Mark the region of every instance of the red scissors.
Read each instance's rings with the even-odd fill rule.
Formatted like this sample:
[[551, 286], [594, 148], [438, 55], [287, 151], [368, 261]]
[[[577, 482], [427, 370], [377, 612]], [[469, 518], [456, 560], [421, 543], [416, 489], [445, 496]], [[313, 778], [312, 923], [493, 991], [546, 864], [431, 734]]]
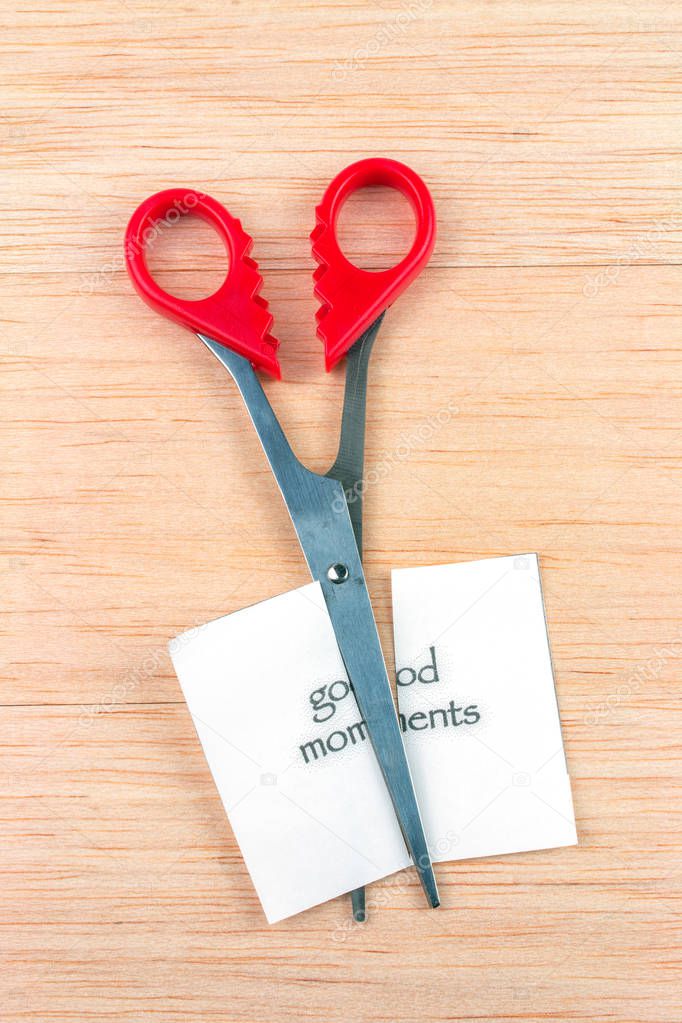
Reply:
[[[232, 376], [241, 393], [286, 504], [313, 579], [321, 585], [338, 644], [409, 851], [430, 905], [439, 906], [438, 892], [361, 563], [361, 508], [367, 369], [369, 354], [385, 311], [426, 265], [435, 243], [435, 210], [427, 186], [412, 169], [396, 161], [380, 158], [362, 160], [347, 167], [330, 183], [316, 212], [316, 226], [311, 235], [313, 255], [317, 262], [314, 290], [322, 305], [317, 313], [317, 332], [324, 344], [327, 371], [348, 355], [341, 436], [337, 459], [325, 477], [311, 472], [297, 460], [259, 382], [256, 370], [281, 377], [277, 354], [278, 342], [271, 333], [272, 317], [259, 293], [262, 283], [257, 264], [249, 255], [253, 243], [240, 224], [216, 199], [192, 189], [174, 188], [152, 195], [137, 208], [129, 223], [125, 241], [126, 264], [136, 290], [154, 310], [192, 330]], [[408, 254], [395, 267], [379, 272], [364, 271], [348, 261], [338, 245], [336, 226], [340, 209], [349, 195], [360, 188], [378, 185], [393, 187], [409, 198], [416, 218], [416, 234]], [[146, 249], [161, 228], [189, 213], [211, 223], [223, 240], [230, 260], [226, 278], [213, 296], [193, 301], [179, 299], [160, 289], [146, 266]], [[355, 919], [364, 919], [364, 892], [353, 892]]]

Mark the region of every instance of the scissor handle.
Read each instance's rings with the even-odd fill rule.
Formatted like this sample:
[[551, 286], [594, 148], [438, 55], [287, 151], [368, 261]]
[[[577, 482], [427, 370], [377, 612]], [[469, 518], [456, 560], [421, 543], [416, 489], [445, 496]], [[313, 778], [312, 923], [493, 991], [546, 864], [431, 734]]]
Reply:
[[[152, 309], [198, 334], [204, 334], [250, 360], [255, 367], [279, 378], [281, 373], [276, 353], [278, 342], [270, 332], [273, 318], [269, 312], [267, 302], [258, 295], [263, 282], [256, 262], [248, 256], [254, 241], [243, 229], [239, 220], [231, 216], [223, 206], [209, 195], [192, 189], [174, 188], [156, 193], [140, 204], [129, 221], [125, 239], [125, 255], [128, 272], [137, 291]], [[206, 221], [214, 228], [225, 244], [229, 262], [225, 280], [212, 295], [198, 300], [181, 299], [164, 291], [151, 276], [146, 263], [146, 248], [160, 233], [188, 213]]]
[[[316, 226], [311, 235], [313, 256], [319, 264], [314, 274], [315, 292], [321, 303], [321, 308], [317, 311], [318, 335], [324, 343], [326, 369], [330, 370], [352, 346], [358, 338], [416, 277], [428, 261], [435, 243], [436, 222], [434, 204], [428, 188], [416, 172], [400, 162], [385, 158], [368, 158], [352, 164], [339, 173], [329, 185], [316, 212]], [[384, 271], [374, 272], [363, 270], [351, 263], [342, 252], [336, 236], [336, 225], [341, 208], [348, 197], [359, 188], [377, 185], [389, 186], [401, 192], [411, 203], [416, 219], [416, 235], [410, 250], [398, 264]]]

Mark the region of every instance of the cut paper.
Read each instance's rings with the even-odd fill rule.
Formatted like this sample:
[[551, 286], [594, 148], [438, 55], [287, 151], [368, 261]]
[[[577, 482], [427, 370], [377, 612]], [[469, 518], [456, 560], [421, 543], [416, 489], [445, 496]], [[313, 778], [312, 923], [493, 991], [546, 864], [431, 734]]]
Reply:
[[537, 555], [527, 554], [439, 566], [393, 570], [392, 579], [397, 691], [401, 725], [433, 861], [456, 860], [577, 844], [577, 838], [545, 620]]
[[349, 684], [319, 583], [313, 583], [219, 619], [175, 639], [170, 646], [171, 657], [215, 783], [270, 924], [406, 867], [410, 862], [387, 791]]
[[[313, 583], [191, 630], [170, 643], [171, 657], [215, 783], [267, 917], [273, 923], [410, 866], [410, 861], [340, 655], [320, 586]], [[573, 845], [577, 840], [545, 622], [537, 556], [530, 554], [441, 566], [394, 570], [392, 580], [399, 717], [432, 858], [438, 862]]]

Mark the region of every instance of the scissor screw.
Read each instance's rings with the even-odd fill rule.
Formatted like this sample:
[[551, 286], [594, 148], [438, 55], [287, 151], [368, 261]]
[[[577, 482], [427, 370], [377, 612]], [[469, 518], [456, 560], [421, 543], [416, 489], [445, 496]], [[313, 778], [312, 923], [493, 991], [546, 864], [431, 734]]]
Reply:
[[341, 563], [335, 563], [328, 568], [327, 575], [328, 579], [335, 584], [341, 583], [347, 580], [349, 573], [347, 566]]

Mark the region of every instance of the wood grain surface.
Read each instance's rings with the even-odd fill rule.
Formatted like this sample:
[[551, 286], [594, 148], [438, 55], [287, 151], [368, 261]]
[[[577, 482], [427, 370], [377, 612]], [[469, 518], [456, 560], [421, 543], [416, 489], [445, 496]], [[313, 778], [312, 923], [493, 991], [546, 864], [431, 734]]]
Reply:
[[[0, 253], [3, 360], [3, 597], [1, 933], [2, 1023], [295, 1023], [299, 1021], [679, 1023], [682, 1018], [680, 772], [682, 336], [682, 11], [671, 3], [598, 0], [221, 3], [111, 0], [20, 3], [3, 9], [2, 60], [3, 243]], [[538, 550], [581, 845], [575, 848], [443, 865], [438, 870], [444, 906], [426, 911], [414, 877], [375, 886], [370, 922], [349, 928], [346, 898], [268, 928], [223, 812], [165, 651], [168, 639], [191, 626], [306, 582], [305, 567], [275, 485], [225, 372], [182, 330], [152, 315], [133, 294], [122, 264], [122, 233], [132, 209], [146, 194], [177, 183], [202, 187], [230, 206], [253, 235], [279, 337], [286, 381], [266, 388], [296, 449], [312, 468], [325, 469], [334, 455], [343, 373], [323, 374], [321, 345], [314, 337], [309, 232], [323, 187], [342, 165], [372, 153], [403, 158], [425, 177], [434, 194], [441, 229], [432, 264], [388, 316], [371, 368], [367, 465], [391, 458], [392, 472], [366, 492], [365, 563], [383, 637], [390, 655], [389, 569]], [[359, 198], [343, 228], [348, 251], [368, 266], [395, 261], [408, 237], [401, 204]], [[213, 238], [181, 230], [153, 255], [160, 280], [194, 297], [208, 290], [222, 260]], [[457, 412], [424, 441], [419, 425], [448, 404]], [[409, 454], [394, 457], [405, 435]]]

